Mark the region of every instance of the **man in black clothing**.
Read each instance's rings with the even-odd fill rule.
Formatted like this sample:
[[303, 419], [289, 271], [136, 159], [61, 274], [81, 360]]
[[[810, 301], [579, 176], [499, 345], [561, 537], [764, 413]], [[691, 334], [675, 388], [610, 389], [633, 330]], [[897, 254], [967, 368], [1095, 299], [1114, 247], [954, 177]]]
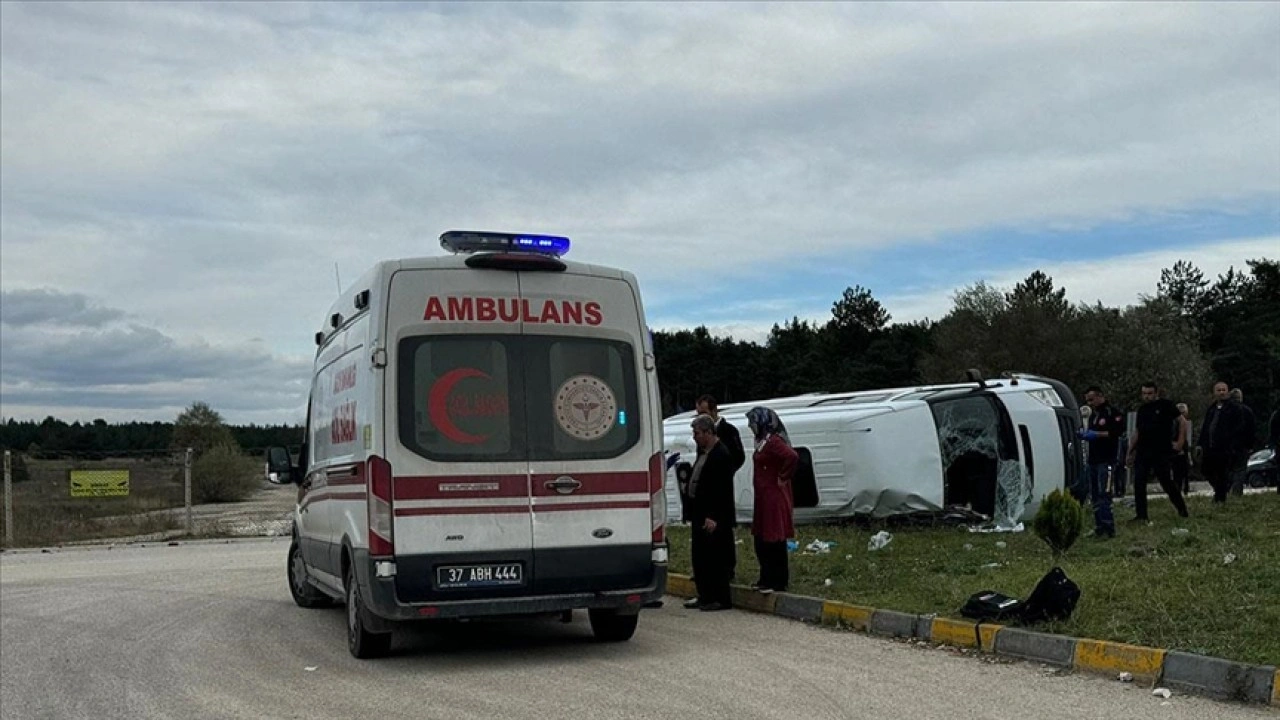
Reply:
[[1154, 471], [1158, 481], [1181, 517], [1188, 517], [1188, 512], [1180, 489], [1171, 476], [1171, 462], [1177, 448], [1185, 441], [1183, 424], [1179, 420], [1181, 415], [1174, 403], [1158, 396], [1158, 388], [1154, 382], [1143, 383], [1141, 394], [1143, 404], [1137, 412], [1136, 426], [1129, 442], [1128, 463], [1134, 467], [1135, 521], [1148, 521], [1146, 487], [1148, 475]]
[[733, 461], [733, 470], [735, 474], [745, 463], [745, 456], [744, 447], [737, 428], [719, 415], [717, 400], [712, 396], [708, 394], [700, 397], [696, 403], [697, 414], [710, 416], [715, 423], [716, 434], [725, 447]]
[[[711, 394], [704, 394], [696, 401], [695, 406], [698, 414], [709, 416], [715, 423], [716, 434], [721, 443], [728, 452], [732, 460], [732, 469], [731, 478], [744, 465], [745, 461], [744, 447], [738, 429], [719, 414], [717, 401]], [[732, 581], [736, 575], [736, 553], [730, 567], [729, 576]]]
[[1236, 449], [1241, 422], [1240, 407], [1231, 399], [1229, 388], [1226, 382], [1219, 381], [1213, 385], [1214, 401], [1206, 412], [1199, 436], [1199, 445], [1202, 450], [1202, 473], [1213, 489], [1215, 503], [1225, 503], [1231, 484], [1230, 472], [1235, 462]]
[[1124, 433], [1125, 417], [1122, 412], [1109, 405], [1100, 387], [1092, 386], [1086, 390], [1085, 399], [1091, 410], [1088, 421], [1088, 427], [1081, 433], [1081, 437], [1088, 442], [1088, 494], [1092, 500], [1095, 524], [1094, 536], [1099, 538], [1116, 537], [1110, 490], [1108, 483], [1113, 473], [1118, 453], [1119, 437]]
[[692, 528], [692, 563], [698, 598], [685, 603], [686, 608], [713, 611], [731, 608], [730, 575], [737, 559], [733, 531], [736, 516], [733, 492], [733, 460], [728, 449], [716, 434], [715, 422], [707, 415], [698, 415], [691, 424], [693, 438], [698, 447], [698, 457], [693, 467], [688, 489], [689, 501], [687, 508]]
[[1256, 418], [1252, 409], [1244, 403], [1242, 390], [1238, 388], [1233, 388], [1230, 393], [1231, 400], [1236, 404], [1240, 412], [1240, 420], [1236, 435], [1236, 443], [1229, 475], [1231, 480], [1230, 491], [1232, 495], [1242, 496], [1243, 494], [1248, 458], [1252, 454], [1256, 432]]

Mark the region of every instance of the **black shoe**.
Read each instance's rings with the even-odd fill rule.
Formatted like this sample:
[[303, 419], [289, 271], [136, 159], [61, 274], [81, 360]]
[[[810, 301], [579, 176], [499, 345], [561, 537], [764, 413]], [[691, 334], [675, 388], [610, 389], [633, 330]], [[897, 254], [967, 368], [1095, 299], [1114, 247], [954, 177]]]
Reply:
[[697, 598], [694, 598], [687, 600], [682, 604], [685, 609], [699, 609], [702, 605], [701, 601]]
[[731, 609], [729, 605], [717, 602], [713, 602], [701, 605], [700, 605], [698, 609], [705, 612], [711, 612]]
[[1144, 523], [1149, 522], [1149, 519], [1146, 517], [1135, 517], [1130, 519], [1129, 523], [1140, 523], [1138, 522]]

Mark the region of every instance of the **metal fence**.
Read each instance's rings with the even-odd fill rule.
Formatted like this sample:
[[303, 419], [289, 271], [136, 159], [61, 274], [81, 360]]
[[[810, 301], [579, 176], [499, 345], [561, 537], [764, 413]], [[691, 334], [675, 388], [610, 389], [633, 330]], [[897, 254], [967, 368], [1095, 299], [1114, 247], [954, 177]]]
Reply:
[[192, 452], [188, 448], [185, 452], [151, 451], [121, 454], [91, 453], [52, 453], [32, 454], [4, 451], [3, 506], [3, 538], [5, 547], [68, 543], [111, 537], [149, 536], [179, 531], [193, 533], [191, 472]]

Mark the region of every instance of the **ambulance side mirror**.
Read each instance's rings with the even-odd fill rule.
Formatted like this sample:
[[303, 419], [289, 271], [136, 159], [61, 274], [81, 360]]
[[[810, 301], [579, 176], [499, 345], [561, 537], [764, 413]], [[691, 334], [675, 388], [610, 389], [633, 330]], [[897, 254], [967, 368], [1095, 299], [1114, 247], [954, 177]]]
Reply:
[[289, 452], [285, 447], [276, 446], [266, 449], [266, 471], [268, 481], [274, 484], [292, 484], [294, 480], [293, 464]]

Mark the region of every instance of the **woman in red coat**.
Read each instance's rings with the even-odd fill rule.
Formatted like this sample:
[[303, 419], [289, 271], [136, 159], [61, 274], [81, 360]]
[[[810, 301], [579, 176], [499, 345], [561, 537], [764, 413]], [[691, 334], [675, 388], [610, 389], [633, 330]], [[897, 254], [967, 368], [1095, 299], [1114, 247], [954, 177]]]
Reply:
[[786, 590], [789, 582], [787, 540], [794, 536], [792, 482], [799, 457], [791, 445], [781, 421], [772, 409], [757, 406], [747, 413], [748, 424], [755, 438], [754, 469], [754, 509], [752, 527], [755, 549], [760, 568], [760, 579], [753, 587], [763, 593]]

